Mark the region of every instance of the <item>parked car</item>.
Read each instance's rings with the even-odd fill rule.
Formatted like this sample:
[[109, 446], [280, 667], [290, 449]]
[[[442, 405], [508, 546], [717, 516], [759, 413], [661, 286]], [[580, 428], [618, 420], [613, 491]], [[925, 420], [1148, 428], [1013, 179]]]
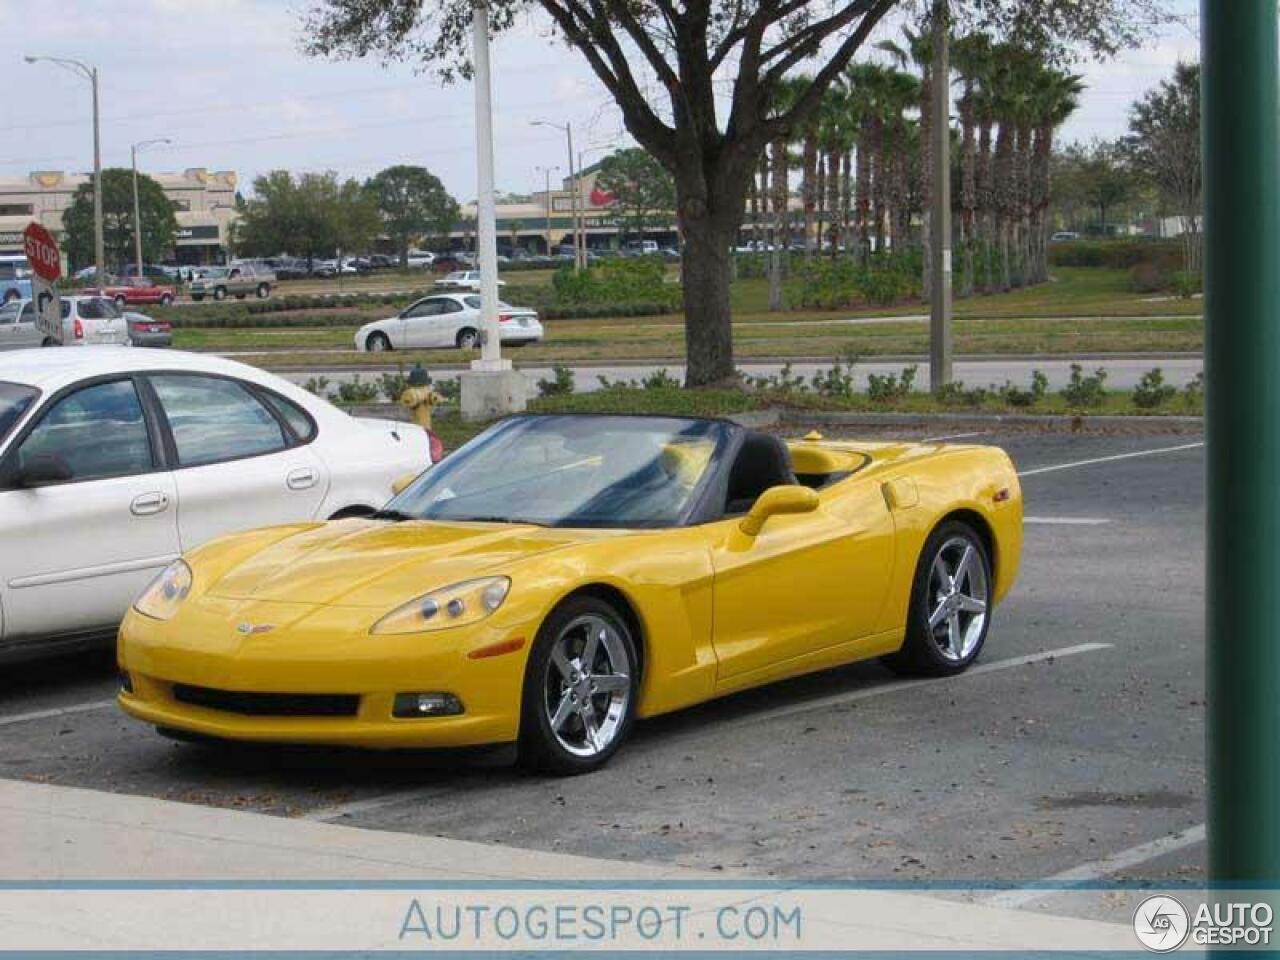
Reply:
[[521, 764], [560, 775], [599, 769], [625, 744], [637, 721], [745, 689], [855, 661], [882, 658], [899, 673], [931, 677], [959, 676], [981, 655], [995, 614], [1019, 573], [1023, 517], [1018, 475], [1005, 452], [993, 447], [784, 439], [710, 418], [565, 414], [506, 418], [405, 488], [376, 519], [256, 531], [228, 538], [177, 561], [138, 598], [119, 630], [120, 707], [145, 723], [199, 737], [389, 748], [514, 743]]
[[[142, 275], [144, 277], [162, 281], [174, 279], [172, 269], [164, 266], [144, 263]], [[123, 265], [116, 275], [121, 278], [134, 278], [138, 276], [137, 264], [133, 263]]]
[[215, 357], [168, 350], [28, 350], [0, 356], [0, 605], [5, 613], [0, 635], [0, 655], [34, 654], [98, 638], [110, 638], [129, 604], [156, 574], [182, 553], [225, 533], [272, 524], [301, 524], [374, 512], [392, 495], [393, 486], [430, 466], [430, 436], [418, 426], [402, 422], [354, 418], [285, 380], [255, 368]]
[[171, 305], [175, 298], [174, 287], [156, 284], [152, 279], [132, 277], [117, 283], [98, 288], [86, 290], [87, 294], [107, 297], [115, 302], [118, 307], [135, 304], [159, 304], [165, 306]]
[[158, 321], [139, 313], [125, 312], [124, 316], [131, 345], [135, 347], [166, 348], [172, 346], [172, 325], [167, 321]]
[[304, 279], [311, 274], [306, 260], [289, 256], [267, 258], [263, 262], [267, 269], [274, 273], [278, 281], [287, 280]]
[[[434, 286], [441, 290], [467, 290], [476, 291], [480, 290], [481, 275], [479, 270], [458, 270], [450, 273], [435, 282]], [[499, 287], [504, 286], [506, 282], [499, 279], [497, 283]]]
[[463, 259], [464, 255], [458, 255], [451, 253], [437, 255], [431, 264], [431, 268], [434, 272], [447, 274], [453, 272], [466, 268], [469, 262]]
[[[63, 328], [63, 345], [72, 346], [111, 345], [127, 346], [130, 342], [127, 326], [121, 313], [111, 299], [95, 296], [76, 295], [60, 297]], [[34, 303], [29, 297], [0, 305], [0, 349], [5, 350], [37, 348], [55, 345], [55, 341], [41, 333], [35, 326], [36, 313]]]
[[428, 251], [409, 250], [407, 256], [407, 265], [411, 268], [431, 268], [436, 255]]
[[[473, 294], [430, 295], [411, 304], [396, 316], [365, 324], [355, 333], [355, 346], [359, 351], [380, 352], [395, 349], [456, 347], [469, 350], [478, 344], [480, 325], [480, 296]], [[500, 343], [505, 346], [519, 346], [542, 339], [543, 331], [536, 310], [499, 303]]]
[[1051, 235], [1051, 242], [1067, 242], [1079, 240], [1081, 235], [1077, 232], [1071, 231], [1059, 231]]
[[234, 263], [227, 267], [215, 267], [207, 269], [202, 276], [192, 282], [189, 289], [193, 301], [201, 301], [207, 296], [220, 301], [230, 295], [242, 300], [251, 292], [260, 299], [268, 297], [276, 281], [276, 275], [254, 265]]

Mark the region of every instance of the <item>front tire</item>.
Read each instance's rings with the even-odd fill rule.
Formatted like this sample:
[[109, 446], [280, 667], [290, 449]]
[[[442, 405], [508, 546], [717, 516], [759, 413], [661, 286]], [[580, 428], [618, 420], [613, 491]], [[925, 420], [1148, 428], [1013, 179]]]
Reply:
[[388, 337], [384, 333], [378, 332], [374, 332], [366, 339], [366, 350], [369, 352], [387, 352], [391, 350], [392, 346]]
[[265, 299], [269, 296], [270, 288], [268, 284], [264, 282], [258, 285], [256, 289], [256, 296], [260, 299]]
[[574, 775], [598, 769], [609, 760], [627, 738], [634, 723], [639, 691], [639, 673], [635, 639], [626, 621], [611, 604], [592, 596], [572, 597], [553, 611], [539, 630], [525, 670], [519, 745], [519, 763], [527, 768], [560, 775]]
[[475, 329], [468, 327], [458, 331], [455, 341], [456, 345], [459, 349], [468, 350], [474, 349], [478, 344], [478, 334]]
[[161, 305], [165, 307], [171, 306], [175, 300], [172, 294], [164, 294], [160, 300]]
[[228, 293], [224, 287], [216, 287], [213, 292], [213, 299], [217, 301], [223, 301]]
[[928, 538], [918, 562], [908, 615], [904, 645], [898, 652], [885, 658], [886, 665], [900, 673], [931, 676], [949, 676], [965, 671], [977, 658], [983, 648], [990, 623], [992, 573], [986, 545], [972, 526], [962, 521], [953, 520], [942, 523]]

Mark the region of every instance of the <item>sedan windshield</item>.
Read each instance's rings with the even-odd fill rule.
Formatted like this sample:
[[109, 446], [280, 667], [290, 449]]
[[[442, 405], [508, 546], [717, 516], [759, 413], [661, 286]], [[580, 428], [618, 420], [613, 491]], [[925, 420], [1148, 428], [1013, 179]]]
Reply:
[[32, 387], [13, 383], [0, 381], [0, 445], [4, 442], [8, 434], [38, 395], [38, 391]]
[[480, 435], [394, 498], [383, 513], [387, 518], [520, 523], [570, 527], [645, 528], [676, 526], [687, 515], [731, 429], [722, 422], [659, 417], [589, 416], [540, 416], [511, 418]]

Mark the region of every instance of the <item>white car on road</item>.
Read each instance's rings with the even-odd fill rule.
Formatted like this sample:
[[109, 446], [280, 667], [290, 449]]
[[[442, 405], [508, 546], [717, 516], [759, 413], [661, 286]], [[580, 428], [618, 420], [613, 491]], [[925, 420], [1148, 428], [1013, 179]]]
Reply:
[[[64, 296], [60, 299], [64, 346], [110, 345], [127, 346], [131, 343], [127, 319], [111, 299], [98, 296]], [[34, 301], [22, 298], [0, 305], [0, 350], [11, 350], [54, 345], [54, 341], [37, 330], [35, 324], [36, 315]]]
[[[133, 599], [157, 573], [182, 553], [223, 534], [271, 524], [305, 522], [372, 513], [391, 497], [394, 484], [431, 466], [431, 437], [418, 426], [396, 421], [356, 419], [279, 377], [226, 359], [172, 351], [90, 348], [82, 350], [27, 350], [0, 355], [0, 658], [18, 658], [111, 635]], [[255, 607], [255, 617], [282, 616], [288, 612], [268, 604]]]
[[[375, 352], [397, 349], [432, 348], [454, 348], [471, 349], [479, 344], [481, 299], [477, 294], [456, 293], [431, 295], [412, 303], [396, 316], [372, 322], [359, 328], [354, 337], [357, 350]], [[500, 302], [499, 307], [500, 342], [505, 346], [519, 346], [540, 340], [544, 334], [536, 310], [511, 306]]]
[[[451, 272], [435, 282], [434, 286], [441, 290], [469, 290], [475, 292], [479, 292], [481, 281], [481, 272], [477, 270], [463, 270]], [[496, 284], [500, 287], [505, 286], [505, 281], [499, 279]]]

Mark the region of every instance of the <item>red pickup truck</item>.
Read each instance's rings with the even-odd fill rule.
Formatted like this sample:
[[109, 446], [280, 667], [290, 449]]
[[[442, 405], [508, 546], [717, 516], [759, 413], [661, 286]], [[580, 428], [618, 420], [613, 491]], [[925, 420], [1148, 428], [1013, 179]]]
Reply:
[[175, 290], [169, 286], [155, 284], [150, 278], [127, 278], [115, 284], [85, 292], [112, 299], [119, 307], [136, 304], [159, 304], [167, 306], [174, 302]]

